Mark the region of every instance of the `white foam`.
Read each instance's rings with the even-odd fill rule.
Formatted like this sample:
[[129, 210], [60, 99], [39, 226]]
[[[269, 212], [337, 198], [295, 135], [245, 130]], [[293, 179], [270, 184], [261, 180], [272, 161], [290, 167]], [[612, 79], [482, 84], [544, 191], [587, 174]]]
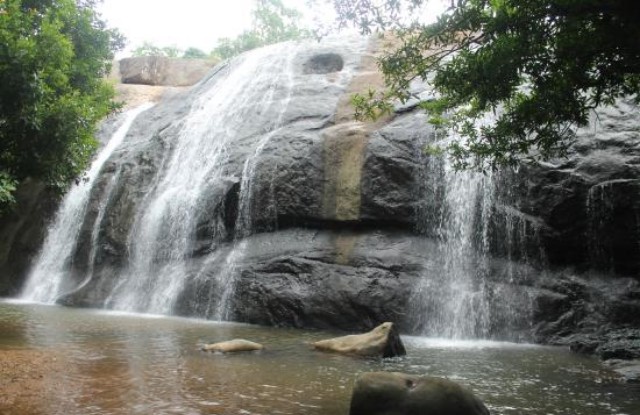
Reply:
[[519, 348], [538, 348], [543, 346], [527, 343], [520, 343], [479, 339], [459, 339], [437, 338], [410, 336], [402, 336], [403, 343], [412, 347], [428, 349], [496, 349]]

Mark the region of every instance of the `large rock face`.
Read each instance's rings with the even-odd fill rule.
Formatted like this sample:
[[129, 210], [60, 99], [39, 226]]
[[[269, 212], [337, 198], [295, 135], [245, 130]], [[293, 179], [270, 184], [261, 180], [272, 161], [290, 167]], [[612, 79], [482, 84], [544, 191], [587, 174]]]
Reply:
[[[495, 208], [503, 214], [494, 215], [495, 225], [493, 247], [495, 253], [535, 264], [539, 268], [564, 268], [559, 272], [544, 272], [534, 280], [535, 294], [533, 318], [536, 340], [543, 342], [570, 344], [574, 350], [595, 353], [606, 359], [616, 357], [631, 358], [640, 356], [640, 240], [640, 110], [629, 100], [620, 100], [615, 106], [599, 109], [594, 113], [591, 125], [578, 131], [575, 144], [568, 157], [535, 166], [526, 166], [502, 182], [510, 185], [499, 189], [503, 203]], [[516, 241], [509, 248], [504, 240]]]
[[[279, 48], [286, 58], [262, 50], [215, 68], [198, 86], [162, 101], [135, 121], [123, 144], [106, 163], [91, 193], [59, 301], [72, 306], [110, 307], [235, 320], [263, 324], [364, 331], [384, 321], [396, 321], [400, 331], [436, 335], [492, 337], [569, 344], [594, 350], [611, 350], [636, 335], [640, 323], [638, 162], [640, 117], [637, 108], [626, 102], [600, 112], [597, 125], [581, 132], [571, 158], [490, 177], [468, 173], [455, 174], [444, 160], [423, 154], [424, 145], [439, 138], [411, 103], [398, 107], [395, 115], [375, 123], [359, 123], [350, 118], [349, 95], [368, 86], [379, 86], [383, 80], [375, 70], [375, 47], [360, 40]], [[202, 162], [202, 175], [171, 189], [171, 174], [183, 173]], [[251, 84], [234, 90], [234, 75]], [[175, 199], [190, 198], [188, 203], [173, 206]], [[428, 93], [416, 83], [416, 93]]]
[[594, 269], [637, 278], [640, 272], [640, 184], [640, 112], [631, 100], [620, 100], [616, 106], [599, 109], [594, 113], [591, 125], [578, 131], [575, 145], [567, 158], [555, 160], [536, 166], [525, 167], [512, 179], [515, 186], [510, 190], [512, 215], [523, 219], [535, 234], [537, 239], [533, 242], [544, 249], [548, 263], [561, 266], [575, 266], [580, 270]]

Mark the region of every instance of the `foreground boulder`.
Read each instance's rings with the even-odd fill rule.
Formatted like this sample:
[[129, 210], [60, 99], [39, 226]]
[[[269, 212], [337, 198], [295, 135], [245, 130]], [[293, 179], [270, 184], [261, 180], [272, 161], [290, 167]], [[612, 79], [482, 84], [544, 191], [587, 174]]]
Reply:
[[206, 344], [201, 346], [201, 350], [205, 351], [225, 353], [240, 352], [254, 351], [258, 351], [264, 349], [264, 346], [261, 344], [243, 339], [235, 339], [227, 341], [210, 344]]
[[350, 335], [329, 339], [323, 340], [313, 343], [313, 347], [317, 350], [321, 351], [368, 357], [390, 357], [406, 355], [406, 351], [398, 333], [392, 322], [385, 322], [367, 333], [356, 335]]
[[350, 415], [488, 415], [489, 411], [485, 406], [472, 392], [460, 385], [447, 379], [416, 376], [392, 372], [373, 372], [360, 375], [356, 382], [351, 401]]

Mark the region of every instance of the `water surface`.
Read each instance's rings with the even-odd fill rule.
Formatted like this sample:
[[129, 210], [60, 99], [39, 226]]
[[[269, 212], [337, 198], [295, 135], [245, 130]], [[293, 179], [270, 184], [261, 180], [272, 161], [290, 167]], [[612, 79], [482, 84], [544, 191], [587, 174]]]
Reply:
[[[35, 406], [26, 399], [14, 402], [10, 409], [0, 408], [15, 414], [238, 414], [347, 415], [351, 390], [358, 373], [381, 370], [447, 377], [473, 388], [494, 414], [640, 415], [640, 389], [636, 386], [622, 384], [595, 359], [574, 355], [565, 349], [495, 342], [453, 341], [404, 336], [408, 357], [382, 360], [365, 360], [318, 353], [308, 348], [308, 342], [336, 335], [328, 332], [272, 328], [176, 318], [146, 316], [28, 304], [0, 303], [0, 353], [18, 350], [30, 350], [49, 353], [59, 369], [44, 374], [43, 403]], [[239, 337], [266, 344], [267, 350], [237, 355], [225, 355], [200, 352], [197, 344], [226, 340]], [[0, 402], [7, 398], [0, 390]]]

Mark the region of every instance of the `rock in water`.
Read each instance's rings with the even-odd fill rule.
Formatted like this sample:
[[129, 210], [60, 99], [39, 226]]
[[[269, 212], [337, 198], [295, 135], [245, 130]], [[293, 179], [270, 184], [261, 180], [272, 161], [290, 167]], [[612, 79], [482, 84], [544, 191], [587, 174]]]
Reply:
[[201, 350], [206, 351], [226, 353], [252, 351], [256, 351], [264, 349], [264, 346], [261, 344], [243, 339], [235, 339], [227, 341], [210, 344], [206, 344], [201, 347]]
[[317, 350], [351, 355], [364, 356], [376, 356], [387, 357], [402, 356], [407, 353], [397, 331], [391, 322], [385, 322], [367, 333], [356, 335], [350, 335], [329, 339], [323, 340], [313, 343], [313, 347]]
[[489, 411], [485, 406], [472, 392], [460, 385], [447, 379], [417, 376], [391, 372], [372, 372], [360, 375], [356, 382], [352, 396], [350, 411], [349, 415], [489, 415]]

